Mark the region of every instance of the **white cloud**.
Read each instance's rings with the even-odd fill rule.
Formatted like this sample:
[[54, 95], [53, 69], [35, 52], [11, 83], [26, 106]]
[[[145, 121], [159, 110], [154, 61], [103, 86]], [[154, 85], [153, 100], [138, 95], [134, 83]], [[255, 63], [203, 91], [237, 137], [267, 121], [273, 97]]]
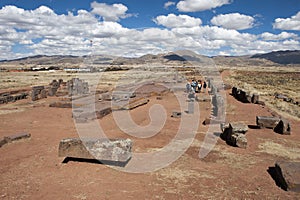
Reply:
[[179, 15], [177, 16], [173, 14], [170, 14], [166, 16], [161, 15], [155, 18], [154, 21], [156, 24], [161, 25], [162, 25], [168, 28], [183, 27], [192, 27], [201, 25], [202, 23], [201, 19], [188, 16], [189, 15]]
[[92, 9], [92, 13], [101, 16], [106, 21], [119, 21], [121, 17], [121, 19], [126, 18], [131, 16], [133, 15], [129, 14], [126, 13], [128, 9], [125, 5], [121, 4], [117, 4], [109, 5], [105, 3], [101, 3], [93, 2], [91, 4]]
[[280, 32], [282, 33], [275, 35], [277, 34], [273, 34], [268, 32], [265, 32], [260, 35], [263, 40], [283, 40], [291, 38], [296, 39], [298, 38], [298, 35], [293, 33], [284, 32]]
[[273, 24], [273, 28], [276, 29], [287, 30], [291, 30], [300, 31], [300, 10], [298, 13], [290, 18], [277, 18]]
[[194, 12], [208, 10], [218, 7], [220, 7], [226, 4], [229, 4], [233, 1], [231, 0], [181, 0], [177, 5], [177, 9], [182, 12]]
[[[157, 16], [154, 21], [158, 24], [165, 26], [164, 28], [147, 28], [142, 30], [126, 28], [119, 23], [114, 21], [104, 21], [100, 19], [93, 13], [86, 10], [79, 10], [75, 13], [70, 12], [66, 14], [57, 14], [50, 8], [43, 6], [33, 10], [26, 10], [12, 6], [6, 6], [0, 9], [0, 59], [7, 59], [39, 54], [55, 55], [59, 54], [70, 55], [86, 55], [92, 51], [96, 54], [110, 54], [116, 56], [138, 56], [150, 53], [158, 53], [180, 49], [187, 49], [207, 55], [216, 55], [220, 54], [233, 55], [237, 55], [267, 52], [275, 50], [300, 49], [299, 38], [297, 34], [285, 32], [276, 35], [268, 32], [258, 35], [246, 33], [242, 33], [237, 30], [208, 25], [201, 25], [201, 19], [192, 17], [187, 15], [178, 15], [170, 14], [166, 16]], [[93, 49], [91, 49], [90, 40], [93, 40]]]
[[251, 28], [254, 26], [254, 22], [255, 20], [253, 17], [245, 15], [238, 13], [231, 13], [229, 14], [221, 14], [216, 16], [211, 19], [211, 22], [213, 25], [220, 26], [224, 28], [238, 30], [242, 30]]
[[164, 8], [167, 9], [171, 6], [175, 5], [176, 3], [172, 1], [169, 1], [164, 4]]

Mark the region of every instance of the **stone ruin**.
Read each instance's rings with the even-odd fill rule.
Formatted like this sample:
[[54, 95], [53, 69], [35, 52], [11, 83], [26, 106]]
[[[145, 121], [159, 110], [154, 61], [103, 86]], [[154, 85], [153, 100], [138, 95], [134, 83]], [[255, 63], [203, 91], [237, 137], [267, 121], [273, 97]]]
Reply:
[[19, 94], [15, 94], [13, 95], [9, 93], [5, 93], [0, 95], [0, 104], [8, 103], [10, 102], [14, 102], [18, 100], [25, 99], [27, 98], [28, 94], [29, 93], [23, 92]]
[[300, 162], [296, 162], [279, 160], [280, 161], [276, 161], [275, 166], [276, 167], [269, 167], [268, 171], [272, 176], [278, 186], [282, 188], [283, 190], [287, 191], [300, 192], [300, 172], [299, 174], [300, 168]]
[[69, 96], [78, 95], [88, 94], [89, 92], [89, 87], [88, 82], [86, 82], [78, 78], [73, 78], [73, 79], [68, 81], [67, 84], [68, 92]]
[[60, 81], [54, 80], [50, 83], [50, 88], [48, 90], [48, 95], [51, 96], [55, 96], [57, 92], [57, 91], [60, 87], [63, 82], [63, 80], [61, 79], [58, 80]]
[[34, 101], [45, 98], [47, 98], [47, 92], [44, 86], [34, 86], [33, 88], [32, 86], [31, 96], [31, 100]]
[[20, 133], [18, 134], [13, 135], [2, 137], [4, 138], [0, 139], [0, 147], [1, 147], [6, 144], [9, 143], [19, 140], [24, 139], [30, 138], [31, 136], [31, 134], [27, 133]]
[[59, 157], [77, 158], [84, 159], [96, 159], [102, 162], [107, 162], [124, 163], [128, 162], [131, 158], [132, 154], [131, 149], [132, 151], [132, 141], [129, 139], [111, 139], [113, 140], [105, 139], [90, 139], [90, 138], [82, 140], [78, 138], [67, 138], [69, 139], [64, 139], [60, 141], [59, 146]]
[[246, 148], [247, 146], [247, 139], [245, 135], [245, 134], [248, 130], [248, 126], [243, 123], [239, 122], [232, 122], [234, 123], [222, 124], [221, 125], [222, 134], [220, 136], [226, 143], [232, 146], [234, 146], [242, 148]]
[[280, 99], [286, 102], [296, 105], [300, 106], [300, 102], [299, 99], [294, 99], [287, 96], [283, 94], [277, 93], [275, 93], [274, 96], [276, 99]]
[[181, 118], [182, 114], [182, 113], [177, 111], [173, 111], [171, 117], [176, 118]]
[[232, 90], [232, 94], [231, 92], [232, 96], [233, 96], [239, 101], [243, 102], [244, 103], [249, 103], [260, 104], [259, 97], [259, 95], [255, 93], [252, 95], [250, 95], [250, 93], [241, 89], [237, 88], [238, 87], [233, 87]]
[[266, 128], [273, 129], [274, 132], [285, 135], [290, 135], [291, 133], [291, 127], [289, 121], [282, 119], [278, 117], [261, 116], [257, 116], [256, 119], [256, 123], [259, 128]]

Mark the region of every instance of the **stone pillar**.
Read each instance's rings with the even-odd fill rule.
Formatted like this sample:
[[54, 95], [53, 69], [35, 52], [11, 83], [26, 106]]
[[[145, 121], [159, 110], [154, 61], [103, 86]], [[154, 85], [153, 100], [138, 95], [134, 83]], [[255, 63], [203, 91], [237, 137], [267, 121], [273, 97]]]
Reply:
[[189, 101], [188, 104], [188, 114], [193, 114], [194, 112], [194, 101]]

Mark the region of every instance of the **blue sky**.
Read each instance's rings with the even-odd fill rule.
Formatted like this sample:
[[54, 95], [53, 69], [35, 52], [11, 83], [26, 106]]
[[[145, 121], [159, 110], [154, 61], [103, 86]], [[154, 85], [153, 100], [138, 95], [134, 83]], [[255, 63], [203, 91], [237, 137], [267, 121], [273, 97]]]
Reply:
[[[178, 1], [158, 0], [121, 0], [117, 1], [109, 0], [98, 1], [66, 0], [0, 0], [0, 59], [7, 59], [39, 54], [53, 55], [57, 54], [72, 55], [84, 55], [90, 52], [102, 54], [110, 54], [128, 56], [138, 56], [149, 53], [160, 53], [182, 49], [188, 49], [206, 55], [244, 55], [268, 52], [278, 50], [287, 50], [300, 49], [300, 0], [185, 0]], [[91, 50], [90, 41], [94, 42]]]

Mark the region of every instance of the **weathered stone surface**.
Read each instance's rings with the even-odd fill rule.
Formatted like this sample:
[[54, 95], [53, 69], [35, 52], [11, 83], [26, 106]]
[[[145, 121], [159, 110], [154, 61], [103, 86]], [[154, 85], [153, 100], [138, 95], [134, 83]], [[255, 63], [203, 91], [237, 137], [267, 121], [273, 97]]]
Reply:
[[194, 112], [194, 101], [189, 101], [188, 104], [188, 112], [186, 113], [190, 114], [193, 114]]
[[59, 102], [54, 102], [49, 104], [49, 107], [53, 107], [64, 108], [72, 108], [72, 102], [67, 102], [57, 101]]
[[224, 107], [224, 99], [221, 94], [217, 94], [213, 95], [212, 99], [213, 111], [213, 115], [216, 117], [221, 117], [224, 113], [225, 112]]
[[136, 97], [136, 94], [134, 92], [124, 91], [114, 91], [112, 95], [112, 100], [129, 100], [127, 99]]
[[109, 114], [113, 111], [112, 110], [109, 106], [108, 108], [106, 108], [96, 111], [96, 115], [98, 119], [100, 119]]
[[25, 99], [27, 98], [28, 94], [28, 93], [23, 92], [20, 94], [11, 95], [10, 93], [5, 93], [0, 95], [0, 104], [8, 103], [10, 102], [14, 102], [18, 100]]
[[259, 126], [261, 128], [270, 128], [272, 129], [276, 127], [280, 120], [281, 119], [277, 117], [261, 116], [257, 116], [256, 118], [256, 122], [257, 126]]
[[6, 142], [11, 142], [22, 139], [30, 138], [31, 136], [31, 134], [27, 133], [20, 133], [18, 134], [7, 136], [4, 138], [8, 141]]
[[73, 79], [68, 81], [67, 84], [67, 85], [69, 96], [76, 95], [80, 95], [89, 93], [89, 87], [88, 82], [86, 82], [78, 78], [73, 78]]
[[205, 118], [205, 120], [201, 123], [204, 125], [215, 124], [219, 124], [223, 123], [219, 120], [209, 118]]
[[0, 147], [1, 147], [7, 143], [8, 143], [8, 142], [5, 137], [3, 138], [1, 138], [0, 141]]
[[281, 187], [285, 190], [291, 191], [300, 192], [300, 162], [299, 162], [278, 161], [275, 164], [275, 173], [276, 171], [275, 177], [274, 177]]
[[92, 159], [96, 159], [102, 161], [125, 162], [126, 162], [130, 159], [132, 155], [131, 151], [132, 147], [132, 141], [129, 139], [116, 139], [112, 140], [104, 139], [87, 139], [83, 141], [78, 138], [73, 138], [69, 139], [64, 139], [60, 141], [59, 148], [59, 157], [70, 157], [77, 158]]
[[236, 133], [232, 134], [228, 140], [226, 141], [232, 145], [236, 146], [240, 148], [246, 148], [247, 146], [247, 140], [245, 135], [243, 134]]
[[255, 93], [256, 94], [253, 94], [251, 99], [251, 103], [257, 104], [259, 100], [259, 95]]
[[291, 129], [289, 121], [282, 119], [278, 122], [278, 123], [274, 129], [274, 132], [285, 135], [290, 135], [291, 133]]
[[35, 101], [39, 99], [44, 98], [45, 95], [44, 94], [45, 87], [43, 86], [34, 86], [33, 88], [32, 86], [31, 97], [32, 101]]
[[242, 148], [246, 148], [247, 146], [247, 140], [245, 135], [244, 135], [248, 130], [248, 126], [243, 123], [239, 122], [233, 122], [235, 123], [223, 124], [221, 126], [222, 131], [221, 138], [224, 140], [230, 145], [235, 146]]
[[231, 128], [233, 133], [241, 133], [245, 134], [248, 130], [248, 126], [241, 122], [233, 122], [229, 124], [229, 128]]
[[137, 99], [133, 101], [130, 101], [129, 103], [125, 101], [120, 101], [113, 104], [112, 109], [113, 111], [120, 110], [131, 110], [140, 106], [147, 104], [149, 101], [149, 99], [141, 98], [143, 99]]
[[182, 113], [177, 111], [173, 111], [171, 117], [177, 118], [181, 118]]

